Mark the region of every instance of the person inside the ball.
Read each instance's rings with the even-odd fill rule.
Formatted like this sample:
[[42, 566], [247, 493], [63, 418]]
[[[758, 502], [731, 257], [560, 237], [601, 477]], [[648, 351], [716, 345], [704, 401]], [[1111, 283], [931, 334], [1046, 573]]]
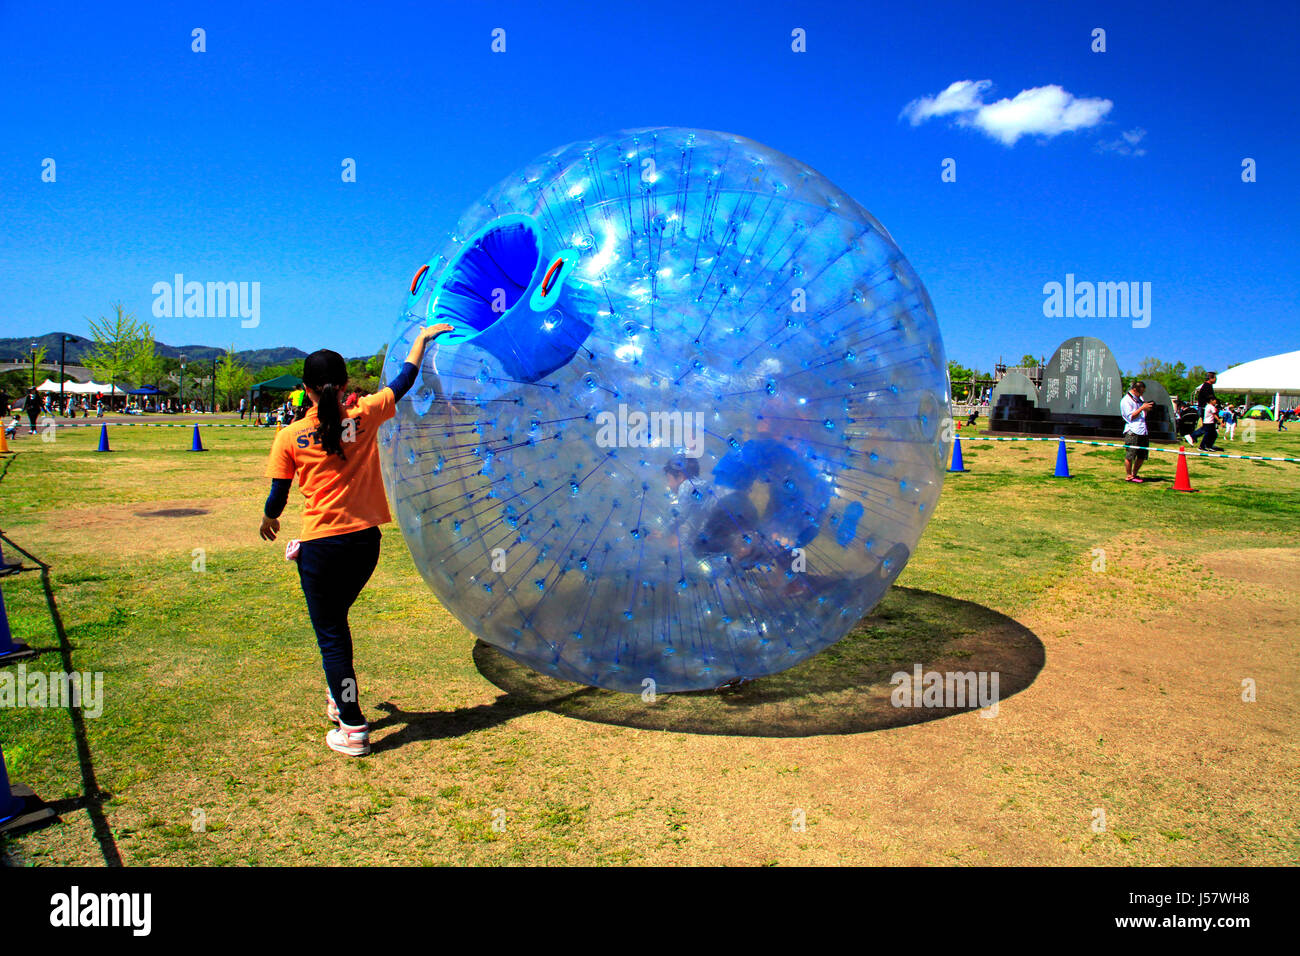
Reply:
[[369, 728], [360, 706], [347, 613], [376, 568], [380, 547], [379, 526], [391, 521], [381, 474], [376, 440], [379, 426], [395, 414], [397, 404], [414, 383], [428, 343], [452, 329], [452, 325], [440, 324], [424, 328], [416, 337], [400, 371], [387, 386], [344, 407], [348, 375], [343, 356], [331, 350], [319, 350], [306, 357], [302, 381], [311, 405], [300, 418], [276, 434], [265, 475], [272, 480], [259, 533], [264, 540], [275, 541], [294, 477], [304, 498], [302, 534], [286, 548], [286, 558], [296, 560], [309, 617], [318, 642], [327, 684], [327, 716], [336, 726], [327, 733], [326, 742], [333, 750], [353, 757], [370, 753]]

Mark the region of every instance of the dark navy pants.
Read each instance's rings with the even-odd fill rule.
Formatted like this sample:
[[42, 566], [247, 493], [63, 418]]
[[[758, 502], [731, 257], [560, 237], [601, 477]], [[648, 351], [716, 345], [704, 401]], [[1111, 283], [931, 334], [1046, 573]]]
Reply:
[[381, 535], [377, 526], [360, 531], [316, 539], [302, 542], [297, 564], [310, 618], [319, 646], [328, 687], [339, 709], [342, 722], [353, 726], [363, 724], [352, 654], [352, 643], [348, 619], [349, 610], [373, 573], [379, 557]]

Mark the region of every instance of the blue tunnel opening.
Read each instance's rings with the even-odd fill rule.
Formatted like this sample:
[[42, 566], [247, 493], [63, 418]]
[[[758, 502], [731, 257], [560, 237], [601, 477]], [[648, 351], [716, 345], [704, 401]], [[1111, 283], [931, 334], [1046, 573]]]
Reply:
[[541, 241], [532, 225], [522, 217], [497, 222], [467, 243], [445, 274], [432, 318], [433, 322], [448, 322], [461, 328], [469, 327], [480, 333], [494, 324], [513, 308], [532, 283], [541, 257]]

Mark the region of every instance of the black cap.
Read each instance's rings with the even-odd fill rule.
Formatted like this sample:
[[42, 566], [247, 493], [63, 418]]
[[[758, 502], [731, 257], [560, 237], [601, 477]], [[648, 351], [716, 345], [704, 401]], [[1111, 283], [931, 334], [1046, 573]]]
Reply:
[[325, 348], [312, 353], [305, 359], [303, 377], [304, 384], [316, 388], [326, 385], [333, 385], [341, 387], [347, 383], [348, 375], [345, 361], [339, 353]]

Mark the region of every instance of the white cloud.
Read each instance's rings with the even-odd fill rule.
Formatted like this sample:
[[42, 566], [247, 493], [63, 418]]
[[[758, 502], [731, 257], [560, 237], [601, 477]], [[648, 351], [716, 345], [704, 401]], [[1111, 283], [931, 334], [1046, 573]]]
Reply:
[[965, 80], [955, 82], [935, 96], [918, 98], [907, 104], [900, 115], [908, 118], [914, 127], [932, 117], [977, 110], [982, 104], [983, 94], [992, 87], [992, 82], [988, 80], [975, 81]]
[[1097, 151], [1102, 152], [1113, 152], [1121, 155], [1144, 156], [1147, 152], [1145, 148], [1139, 145], [1147, 133], [1145, 129], [1138, 128], [1121, 132], [1121, 138], [1115, 140], [1102, 142], [1097, 145]]
[[952, 115], [959, 125], [973, 127], [1007, 146], [1013, 146], [1022, 136], [1035, 135], [1050, 138], [1066, 132], [1095, 127], [1102, 122], [1114, 105], [1109, 99], [1076, 97], [1056, 84], [1023, 90], [1013, 98], [1003, 98], [991, 103], [984, 102], [984, 96], [994, 86], [990, 80], [964, 80], [955, 82], [937, 95], [918, 98], [907, 104], [899, 116], [907, 118], [914, 127], [933, 117]]

